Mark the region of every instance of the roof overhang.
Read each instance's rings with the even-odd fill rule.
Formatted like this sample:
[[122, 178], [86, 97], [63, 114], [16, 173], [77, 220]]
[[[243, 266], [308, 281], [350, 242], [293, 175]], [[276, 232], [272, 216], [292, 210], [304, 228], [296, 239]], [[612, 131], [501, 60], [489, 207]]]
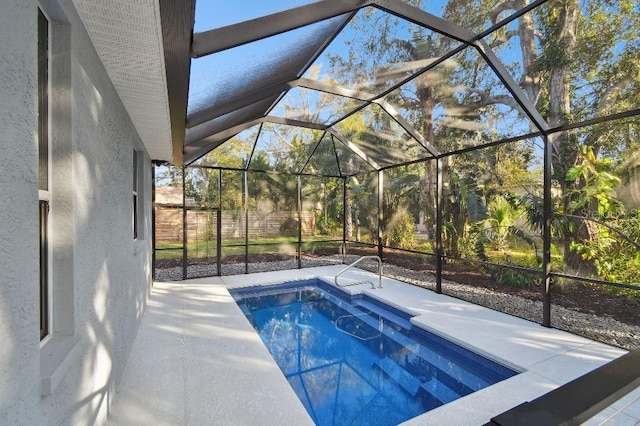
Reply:
[[90, 38], [151, 159], [181, 164], [184, 140], [188, 86], [190, 46], [196, 0], [171, 1], [167, 0], [124, 1], [120, 0], [72, 0]]

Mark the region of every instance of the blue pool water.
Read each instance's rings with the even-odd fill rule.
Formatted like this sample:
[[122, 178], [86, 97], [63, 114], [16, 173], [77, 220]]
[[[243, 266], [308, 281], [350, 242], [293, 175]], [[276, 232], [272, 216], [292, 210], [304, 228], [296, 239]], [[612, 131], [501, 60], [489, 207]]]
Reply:
[[365, 295], [352, 296], [318, 279], [313, 279], [275, 285], [235, 289], [230, 292], [253, 325], [316, 424], [321, 425], [394, 425], [512, 376], [517, 372], [417, 327], [411, 326], [409, 314], [385, 305]]

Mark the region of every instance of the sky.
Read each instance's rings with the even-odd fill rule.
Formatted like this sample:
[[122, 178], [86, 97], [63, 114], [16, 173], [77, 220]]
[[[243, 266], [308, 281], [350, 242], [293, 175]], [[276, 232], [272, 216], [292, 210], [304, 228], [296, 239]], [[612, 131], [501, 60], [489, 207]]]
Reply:
[[[189, 105], [189, 110], [193, 112], [193, 107], [196, 102], [208, 105], [211, 99], [224, 99], [244, 86], [266, 68], [277, 69], [279, 64], [273, 58], [288, 57], [282, 54], [284, 49], [293, 50], [294, 42], [313, 37], [315, 29], [313, 25], [308, 28], [296, 30], [243, 46], [194, 60], [192, 64], [192, 76]], [[244, 21], [316, 2], [317, 0], [196, 0], [195, 33]], [[517, 39], [508, 46], [495, 54], [515, 72], [513, 76], [516, 81], [520, 78], [521, 71], [513, 68], [509, 65], [521, 63], [521, 57]], [[344, 56], [346, 50], [343, 43], [354, 41], [347, 28], [326, 51], [331, 54]], [[448, 0], [423, 0], [422, 8], [436, 15], [441, 15], [443, 6]], [[323, 72], [329, 67], [322, 55], [316, 63], [323, 64]], [[320, 72], [317, 79], [336, 78], [336, 76], [327, 76]], [[514, 134], [528, 133], [524, 129], [510, 130]], [[585, 85], [581, 91], [588, 91], [590, 85]], [[508, 29], [516, 25], [514, 21]], [[408, 38], [401, 34], [400, 38]]]
[[[251, 81], [265, 69], [279, 69], [278, 63], [273, 58], [286, 57], [283, 52], [308, 37], [312, 38], [319, 23], [307, 27], [279, 35], [197, 59], [192, 62], [189, 104], [189, 110], [194, 111], [211, 104], [211, 99], [223, 99], [252, 86]], [[225, 0], [197, 0], [194, 32], [198, 32], [233, 24], [312, 3], [312, 0], [280, 0], [276, 1], [254, 0], [243, 0], [232, 2]], [[329, 67], [326, 54], [347, 57], [347, 46], [359, 43], [348, 26], [334, 41], [323, 55], [316, 61], [323, 69], [316, 77], [321, 80], [328, 78], [336, 80], [337, 76], [325, 74]], [[405, 20], [396, 30], [396, 36], [407, 40], [411, 39], [410, 26]], [[431, 12], [440, 14], [444, 0], [424, 2], [423, 7], [428, 8]], [[524, 128], [507, 130], [507, 134], [523, 134], [528, 132], [525, 124]], [[379, 11], [372, 16], [379, 16], [385, 12]], [[360, 83], [367, 83], [366, 74]], [[338, 83], [349, 83], [338, 78]]]
[[[205, 105], [209, 105], [211, 99], [227, 97], [227, 93], [236, 92], [238, 81], [249, 81], [266, 66], [273, 69], [278, 68], [277, 58], [287, 58], [286, 52], [299, 47], [303, 49], [312, 40], [317, 40], [322, 27], [334, 27], [332, 20], [340, 24], [340, 18], [336, 17], [321, 23], [314, 24], [253, 43], [192, 60], [189, 106], [190, 113], [198, 110]], [[257, 0], [243, 0], [232, 2], [228, 0], [197, 0], [196, 5], [195, 24], [194, 29], [196, 33], [236, 23], [314, 3], [314, 0], [279, 0], [275, 1]], [[306, 73], [305, 77], [321, 80], [337, 77], [325, 74], [328, 69], [326, 54], [347, 57], [347, 45], [356, 42], [353, 33], [347, 26], [316, 63], [322, 66], [313, 68], [322, 72], [314, 77]], [[445, 0], [423, 2], [433, 13], [439, 13]], [[398, 36], [405, 39], [411, 39], [406, 21], [404, 25], [397, 26]], [[378, 11], [374, 15], [379, 16], [385, 12]], [[362, 84], [368, 80], [364, 74]]]

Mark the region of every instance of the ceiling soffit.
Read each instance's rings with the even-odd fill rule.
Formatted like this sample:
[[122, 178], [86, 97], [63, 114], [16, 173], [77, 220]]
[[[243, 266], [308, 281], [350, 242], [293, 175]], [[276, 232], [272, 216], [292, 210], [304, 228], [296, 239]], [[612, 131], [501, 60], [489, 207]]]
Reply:
[[[172, 142], [171, 121], [169, 107], [165, 66], [165, 60], [159, 1], [151, 0], [73, 0], [74, 5], [104, 66], [147, 151], [152, 159], [174, 161], [174, 149]], [[182, 153], [178, 148], [178, 161]]]

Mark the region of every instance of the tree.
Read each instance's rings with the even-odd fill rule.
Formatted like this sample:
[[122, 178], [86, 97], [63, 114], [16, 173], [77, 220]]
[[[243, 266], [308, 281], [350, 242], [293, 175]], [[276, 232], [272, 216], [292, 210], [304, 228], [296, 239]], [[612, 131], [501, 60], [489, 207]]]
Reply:
[[[614, 112], [629, 110], [640, 104], [640, 75], [639, 48], [640, 10], [634, 2], [629, 0], [616, 1], [594, 0], [580, 3], [576, 0], [551, 0], [485, 39], [513, 73], [520, 86], [553, 128]], [[563, 210], [566, 214], [563, 236], [565, 263], [575, 268], [582, 268], [586, 260], [570, 249], [570, 242], [587, 243], [595, 238], [594, 222], [581, 218], [575, 209], [577, 196], [585, 182], [568, 180], [567, 172], [578, 163], [582, 146], [591, 147], [595, 156], [606, 153], [615, 157], [628, 146], [631, 139], [618, 137], [628, 134], [626, 119], [599, 124], [585, 129], [557, 132], [551, 136], [554, 178], [565, 194]], [[484, 28], [486, 22], [482, 17], [490, 17], [491, 24], [495, 24], [499, 19], [528, 5], [526, 0], [505, 1], [492, 9], [491, 2], [450, 0], [445, 9], [445, 16], [476, 32]], [[500, 97], [490, 96], [475, 90], [485, 105], [505, 101]], [[474, 66], [467, 65], [468, 75], [476, 74], [481, 64]]]
[[[547, 92], [548, 101], [547, 112], [549, 124], [553, 127], [613, 112], [618, 108], [615, 104], [619, 102], [623, 108], [638, 102], [638, 88], [640, 83], [637, 39], [640, 26], [640, 11], [629, 1], [624, 0], [613, 3], [597, 0], [590, 0], [582, 10], [577, 0], [556, 0], [541, 8], [539, 14], [542, 52], [535, 67], [543, 74], [549, 83], [541, 89]], [[601, 150], [607, 151], [616, 150], [620, 141], [610, 137], [620, 131], [621, 122], [613, 122], [571, 132], [559, 132], [552, 137], [554, 178], [559, 182], [564, 194], [564, 259], [566, 264], [576, 270], [591, 269], [590, 261], [571, 248], [571, 244], [590, 244], [596, 240], [598, 231], [594, 222], [581, 217], [578, 195], [587, 181], [574, 179], [569, 171], [578, 164], [582, 152], [590, 152], [595, 159]]]

